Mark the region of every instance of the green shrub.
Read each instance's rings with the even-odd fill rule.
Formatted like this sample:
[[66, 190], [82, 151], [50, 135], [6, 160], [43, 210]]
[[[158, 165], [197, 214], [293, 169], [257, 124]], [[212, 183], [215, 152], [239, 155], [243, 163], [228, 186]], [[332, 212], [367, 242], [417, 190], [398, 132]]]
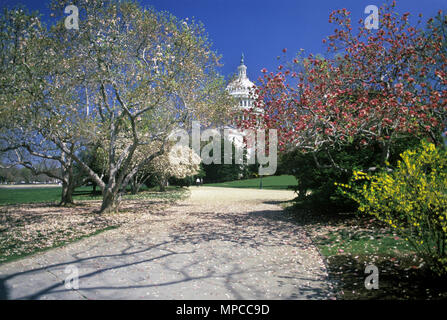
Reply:
[[[327, 209], [332, 212], [349, 211], [356, 211], [358, 206], [353, 200], [344, 196], [337, 192], [337, 188], [334, 182], [346, 183], [350, 180], [353, 170], [366, 170], [372, 167], [379, 168], [382, 160], [382, 147], [379, 143], [363, 146], [360, 141], [352, 141], [351, 144], [341, 148], [331, 148], [317, 152], [315, 155], [321, 165], [320, 167], [317, 166], [312, 153], [304, 153], [296, 150], [279, 155], [278, 173], [282, 174], [287, 174], [295, 176], [297, 183], [296, 191], [298, 192], [297, 203], [301, 206], [320, 209]], [[389, 161], [395, 166], [399, 158], [399, 154], [407, 149], [420, 144], [419, 139], [414, 137], [401, 137], [390, 146]], [[327, 150], [330, 153], [332, 158], [343, 170], [338, 169], [334, 166], [330, 167], [331, 162]]]
[[374, 148], [362, 149], [353, 145], [343, 149], [331, 150], [331, 156], [336, 163], [347, 170], [343, 171], [333, 167], [323, 167], [331, 162], [326, 152], [318, 152], [316, 156], [322, 167], [317, 166], [311, 153], [303, 153], [297, 150], [280, 156], [280, 172], [292, 175], [297, 179], [297, 185], [296, 190], [298, 194], [296, 201], [302, 206], [322, 209], [327, 208], [333, 211], [337, 211], [356, 210], [356, 204], [351, 200], [338, 194], [336, 190], [335, 182], [342, 182], [347, 183], [352, 175], [352, 169], [357, 168], [367, 168], [376, 163], [377, 152]]
[[[213, 163], [209, 164], [202, 164], [202, 168], [204, 173], [204, 183], [214, 183], [232, 181], [240, 179], [244, 174], [244, 166], [236, 163], [235, 155], [236, 153], [235, 146], [233, 142], [231, 144], [232, 149], [232, 153], [231, 164], [225, 164], [225, 157], [224, 153], [225, 147], [225, 140], [221, 138], [221, 159], [220, 164]], [[212, 156], [214, 152], [210, 151], [210, 156]], [[245, 154], [244, 156], [244, 162], [245, 160]]]

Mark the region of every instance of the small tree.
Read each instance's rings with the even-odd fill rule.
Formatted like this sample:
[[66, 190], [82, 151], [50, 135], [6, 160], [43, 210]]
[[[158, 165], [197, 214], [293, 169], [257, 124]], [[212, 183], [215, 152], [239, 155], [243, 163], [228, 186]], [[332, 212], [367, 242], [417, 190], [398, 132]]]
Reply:
[[170, 177], [181, 179], [199, 174], [201, 159], [191, 148], [183, 146], [177, 146], [169, 152], [169, 154], [157, 157], [152, 163], [149, 169], [157, 181], [161, 191], [165, 191], [167, 183]]

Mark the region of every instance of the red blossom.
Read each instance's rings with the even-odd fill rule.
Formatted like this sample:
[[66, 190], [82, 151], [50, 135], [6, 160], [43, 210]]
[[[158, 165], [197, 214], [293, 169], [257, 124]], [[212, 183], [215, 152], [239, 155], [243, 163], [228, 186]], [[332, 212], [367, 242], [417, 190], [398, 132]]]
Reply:
[[[402, 23], [402, 19], [406, 21], [409, 15], [405, 14], [400, 18], [391, 12], [394, 5], [381, 7], [381, 30], [376, 33], [368, 33], [361, 20], [356, 34], [352, 29], [346, 9], [334, 11], [330, 16], [329, 21], [338, 25], [334, 33], [327, 38], [329, 51], [339, 54], [334, 58], [320, 59], [312, 55], [303, 60], [293, 59], [293, 64], [285, 64], [278, 67], [279, 72], [267, 74], [267, 69], [262, 69], [264, 77], [259, 88], [256, 105], [264, 111], [264, 127], [278, 129], [279, 144], [282, 148], [297, 147], [301, 150], [316, 150], [324, 144], [329, 145], [345, 144], [355, 139], [363, 145], [391, 139], [404, 135], [423, 135], [446, 127], [447, 79], [447, 56], [439, 36], [440, 32], [435, 30], [430, 38], [422, 28]], [[254, 129], [257, 124], [253, 121], [246, 124]], [[441, 23], [442, 27], [447, 31], [447, 27]], [[301, 69], [293, 69], [299, 64]]]

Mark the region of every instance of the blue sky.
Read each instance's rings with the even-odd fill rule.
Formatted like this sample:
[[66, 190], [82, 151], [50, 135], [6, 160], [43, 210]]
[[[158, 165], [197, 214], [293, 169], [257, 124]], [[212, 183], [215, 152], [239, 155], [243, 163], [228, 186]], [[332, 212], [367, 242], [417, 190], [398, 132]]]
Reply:
[[[260, 70], [265, 67], [270, 70], [276, 68], [277, 64], [276, 57], [282, 54], [282, 49], [287, 47], [290, 58], [302, 47], [308, 53], [325, 53], [326, 49], [322, 43], [322, 39], [332, 33], [335, 26], [328, 23], [328, 18], [331, 11], [341, 8], [345, 8], [352, 12], [353, 22], [366, 17], [364, 10], [367, 5], [375, 5], [380, 6], [385, 0], [138, 0], [145, 5], [150, 5], [159, 10], [166, 10], [180, 18], [194, 17], [203, 23], [214, 45], [214, 49], [223, 55], [221, 73], [227, 76], [236, 70], [242, 52], [244, 52], [249, 77], [254, 81], [261, 75]], [[397, 0], [396, 10], [402, 13], [407, 11], [415, 15], [420, 12], [426, 17], [433, 16], [440, 8], [447, 12], [447, 0]], [[43, 13], [44, 20], [50, 13], [46, 10], [47, 0], [0, 0], [0, 6], [21, 3], [33, 10], [37, 9]]]

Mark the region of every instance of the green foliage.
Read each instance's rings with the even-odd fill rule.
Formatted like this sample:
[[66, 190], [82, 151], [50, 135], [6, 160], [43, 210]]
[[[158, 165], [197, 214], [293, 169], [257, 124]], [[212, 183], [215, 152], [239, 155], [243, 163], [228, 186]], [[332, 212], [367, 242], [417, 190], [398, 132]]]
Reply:
[[[102, 177], [103, 181], [107, 181], [108, 178], [106, 170], [107, 170], [107, 160], [108, 162], [106, 151], [98, 144], [91, 147], [87, 148], [83, 150], [79, 153], [79, 158], [91, 168], [98, 176]], [[74, 166], [75, 175], [80, 179], [88, 178], [87, 174], [77, 162]], [[86, 182], [90, 182], [95, 184], [92, 179], [86, 179]]]
[[367, 213], [388, 224], [403, 236], [419, 253], [429, 263], [433, 270], [440, 274], [447, 274], [447, 150], [441, 147], [436, 148], [434, 144], [423, 141], [420, 147], [403, 152], [395, 170], [384, 170], [374, 175], [369, 175], [361, 171], [354, 170], [352, 180], [347, 184], [338, 184], [341, 192], [358, 203], [360, 212]]
[[[202, 167], [205, 174], [204, 182], [211, 183], [231, 181], [239, 179], [243, 176], [244, 170], [243, 166], [235, 163], [235, 147], [233, 143], [231, 144], [232, 148], [232, 153], [231, 164], [224, 164], [224, 149], [225, 141], [223, 138], [221, 141], [221, 164], [210, 163], [212, 164], [203, 164]], [[213, 155], [211, 150], [210, 155], [211, 156]]]
[[[347, 182], [351, 175], [351, 170], [343, 170], [329, 165], [330, 159], [327, 152], [319, 152], [315, 154], [320, 166], [316, 164], [314, 157], [311, 153], [304, 153], [296, 150], [281, 156], [280, 160], [281, 172], [283, 172], [294, 175], [298, 182], [296, 189], [298, 195], [297, 202], [303, 206], [323, 208], [327, 207], [336, 210], [351, 210], [355, 208], [354, 203], [348, 199], [339, 196], [336, 192], [335, 181], [342, 181]], [[377, 154], [373, 148], [361, 149], [352, 145], [331, 153], [331, 156], [335, 162], [340, 164], [343, 168], [370, 167], [376, 160]]]
[[191, 176], [187, 176], [189, 177], [181, 178], [171, 177], [168, 179], [169, 185], [174, 186], [184, 187], [188, 187], [195, 184], [195, 178]]
[[205, 182], [224, 182], [228, 181], [237, 180], [240, 176], [241, 170], [238, 165], [232, 164], [211, 164], [207, 165], [204, 165], [204, 169], [206, 173]]
[[[351, 177], [353, 170], [375, 170], [379, 168], [383, 157], [382, 148], [379, 143], [366, 146], [362, 145], [359, 141], [354, 141], [349, 145], [338, 148], [329, 148], [315, 153], [303, 152], [296, 150], [286, 153], [280, 155], [278, 172], [282, 174], [290, 174], [296, 177], [298, 183], [296, 189], [298, 196], [296, 200], [302, 206], [323, 209], [327, 208], [333, 211], [349, 211], [356, 210], [357, 204], [352, 200], [338, 193], [334, 182], [343, 183], [347, 183]], [[408, 137], [402, 137], [394, 142], [390, 147], [389, 162], [393, 164], [397, 163], [399, 154], [408, 148], [419, 143], [419, 139]], [[335, 162], [337, 166], [333, 165]]]

